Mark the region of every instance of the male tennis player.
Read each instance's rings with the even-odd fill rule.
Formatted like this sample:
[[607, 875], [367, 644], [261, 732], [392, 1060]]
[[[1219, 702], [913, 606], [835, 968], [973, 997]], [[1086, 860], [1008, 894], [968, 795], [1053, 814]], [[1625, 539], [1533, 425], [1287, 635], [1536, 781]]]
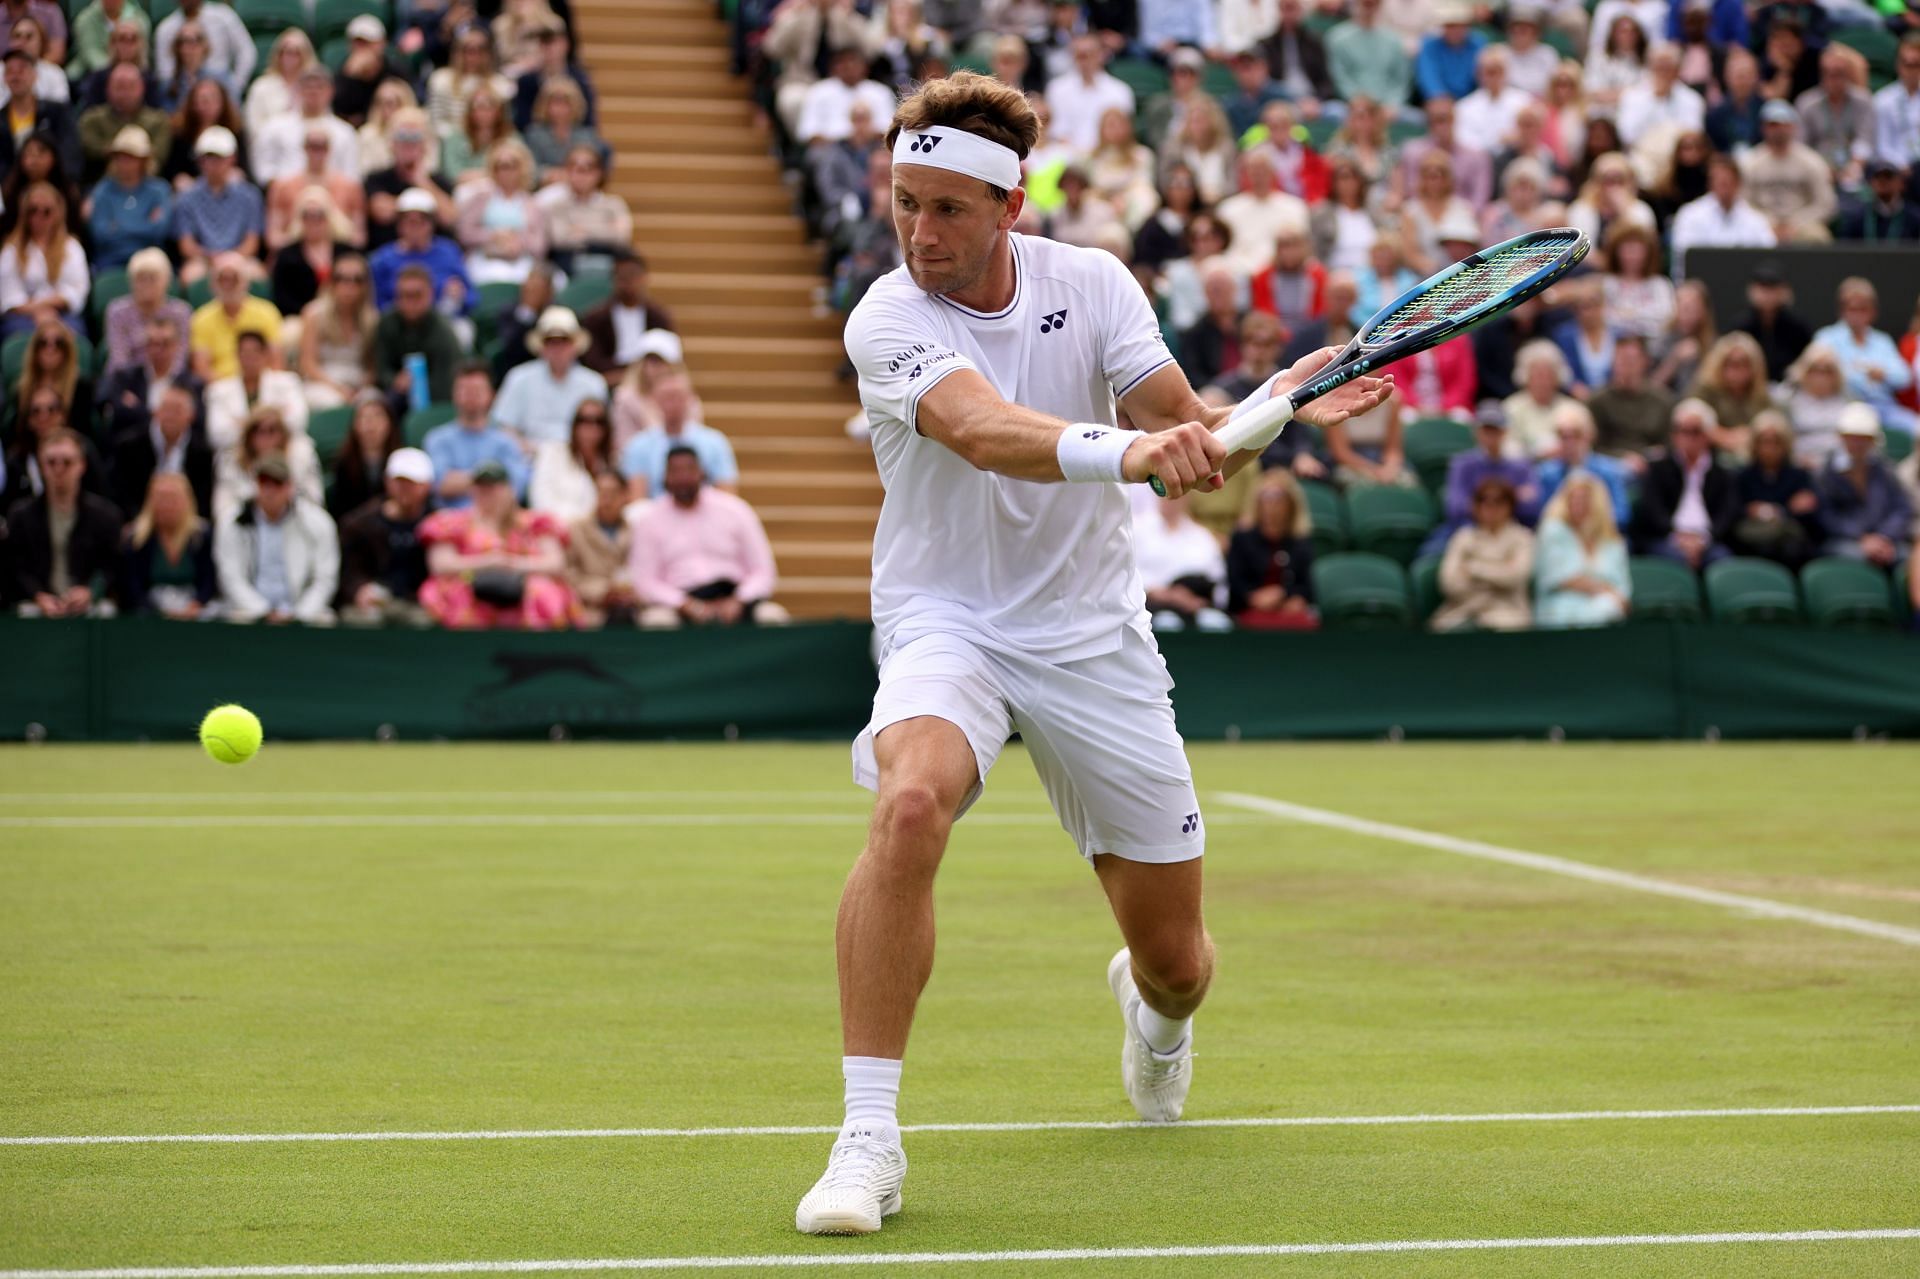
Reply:
[[[873, 285], [845, 329], [886, 493], [875, 537], [872, 603], [882, 649], [873, 719], [854, 745], [854, 778], [878, 793], [867, 842], [843, 893], [837, 929], [846, 1113], [825, 1174], [799, 1204], [795, 1224], [804, 1233], [874, 1233], [899, 1208], [906, 1164], [895, 1112], [909, 1028], [934, 957], [933, 881], [953, 824], [977, 798], [1002, 745], [1019, 730], [1062, 824], [1094, 867], [1126, 942], [1107, 969], [1125, 1026], [1121, 1070], [1127, 1095], [1145, 1120], [1178, 1119], [1191, 1079], [1192, 1015], [1207, 991], [1214, 957], [1200, 909], [1204, 827], [1133, 560], [1126, 484], [1159, 477], [1170, 496], [1217, 485], [1268, 441], [1230, 458], [1212, 430], [1230, 415], [1204, 406], [1168, 354], [1149, 303], [1123, 263], [1105, 253], [1011, 233], [1024, 205], [1020, 163], [1039, 135], [1036, 118], [1018, 91], [965, 71], [927, 84], [900, 106], [890, 132], [895, 224], [906, 262]], [[1363, 377], [1312, 403], [1303, 417], [1327, 426], [1382, 402], [1391, 382]], [[1300, 383], [1333, 355], [1330, 348], [1277, 375], [1241, 408]], [[1141, 433], [1114, 428], [1116, 395]]]

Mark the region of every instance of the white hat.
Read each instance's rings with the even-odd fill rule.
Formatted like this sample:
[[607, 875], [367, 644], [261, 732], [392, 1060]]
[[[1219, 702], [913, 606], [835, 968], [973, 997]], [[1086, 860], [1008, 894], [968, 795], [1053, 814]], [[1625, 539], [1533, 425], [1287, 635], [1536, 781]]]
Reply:
[[1855, 401], [1844, 406], [1837, 418], [1837, 432], [1842, 436], [1859, 436], [1876, 439], [1881, 437], [1882, 431], [1878, 414], [1870, 405]]
[[1433, 21], [1439, 25], [1464, 24], [1471, 23], [1473, 19], [1472, 7], [1464, 0], [1442, 0], [1433, 6]]
[[143, 159], [150, 159], [152, 154], [151, 139], [145, 130], [135, 125], [128, 125], [119, 130], [114, 137], [109, 150], [109, 154], [124, 154]]
[[540, 316], [527, 338], [527, 346], [536, 356], [542, 352], [547, 341], [552, 338], [563, 337], [571, 339], [578, 353], [584, 353], [591, 344], [591, 338], [581, 327], [577, 317], [571, 309], [560, 306], [549, 306]]
[[225, 127], [216, 125], [203, 130], [196, 141], [194, 151], [196, 156], [216, 155], [231, 158], [237, 154], [237, 141], [233, 133]]
[[1481, 229], [1473, 219], [1460, 211], [1443, 218], [1435, 231], [1436, 242], [1461, 241], [1478, 246], [1482, 235]]
[[424, 213], [430, 215], [438, 215], [438, 205], [432, 194], [422, 188], [414, 187], [403, 192], [397, 199], [395, 205], [396, 215], [407, 213]]
[[364, 40], [376, 42], [384, 41], [387, 35], [386, 28], [379, 18], [371, 14], [361, 14], [352, 19], [346, 28], [345, 33], [349, 40]]
[[651, 354], [671, 364], [683, 363], [684, 355], [682, 343], [677, 334], [668, 329], [654, 328], [645, 331], [641, 337], [637, 354], [640, 358]]
[[387, 460], [384, 473], [387, 478], [403, 478], [420, 484], [431, 485], [435, 477], [434, 465], [429, 455], [421, 449], [413, 447], [405, 447], [395, 451]]

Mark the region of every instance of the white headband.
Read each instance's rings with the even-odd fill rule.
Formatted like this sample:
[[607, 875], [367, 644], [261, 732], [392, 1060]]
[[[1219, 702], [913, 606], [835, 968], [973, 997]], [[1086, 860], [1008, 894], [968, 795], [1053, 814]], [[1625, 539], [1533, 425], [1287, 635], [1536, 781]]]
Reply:
[[900, 130], [891, 155], [895, 164], [913, 164], [941, 168], [973, 177], [1005, 190], [1016, 188], [1021, 184], [1020, 161], [1013, 150], [981, 136], [945, 126], [935, 126], [922, 130]]

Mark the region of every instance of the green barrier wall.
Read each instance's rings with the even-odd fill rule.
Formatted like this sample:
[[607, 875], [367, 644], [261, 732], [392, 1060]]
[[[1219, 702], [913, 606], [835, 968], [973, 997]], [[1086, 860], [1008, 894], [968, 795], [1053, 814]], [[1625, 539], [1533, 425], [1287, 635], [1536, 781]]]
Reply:
[[[875, 681], [867, 626], [850, 623], [720, 632], [553, 634], [331, 631], [176, 624], [140, 619], [99, 622], [0, 621], [0, 739], [183, 740], [209, 705], [232, 699], [258, 710], [273, 737], [371, 739], [387, 728], [402, 739], [546, 737], [556, 728], [585, 737], [851, 737], [865, 721]], [[1406, 631], [1163, 636], [1182, 730], [1192, 738], [1540, 737], [1623, 738], [1920, 735], [1920, 641], [1904, 635], [1777, 628], [1651, 625], [1590, 632], [1433, 636]]]

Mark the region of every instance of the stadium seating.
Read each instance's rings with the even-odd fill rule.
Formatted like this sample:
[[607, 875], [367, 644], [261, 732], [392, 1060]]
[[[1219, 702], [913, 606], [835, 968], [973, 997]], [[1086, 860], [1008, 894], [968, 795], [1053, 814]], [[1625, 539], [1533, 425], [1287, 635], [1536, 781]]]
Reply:
[[1830, 557], [1815, 560], [1805, 565], [1800, 572], [1800, 584], [1809, 621], [1818, 626], [1869, 629], [1884, 629], [1894, 625], [1896, 617], [1888, 577], [1881, 569], [1859, 561]]
[[1740, 623], [1784, 623], [1801, 621], [1803, 617], [1797, 587], [1792, 573], [1775, 562], [1749, 557], [1731, 557], [1708, 566], [1704, 575], [1708, 605], [1713, 620]]
[[1316, 561], [1314, 577], [1316, 598], [1324, 626], [1336, 629], [1379, 629], [1407, 627], [1413, 620], [1413, 604], [1408, 588], [1407, 575], [1399, 563], [1380, 555], [1360, 552], [1334, 554]]
[[353, 18], [362, 14], [370, 14], [391, 28], [391, 17], [388, 4], [383, 0], [319, 0], [315, 6], [312, 33], [316, 40], [323, 43], [344, 35], [347, 27]]
[[430, 430], [454, 420], [458, 412], [451, 403], [433, 403], [407, 414], [403, 423], [403, 431], [407, 444], [419, 447]]
[[1312, 481], [1306, 481], [1301, 484], [1313, 524], [1312, 539], [1316, 556], [1323, 556], [1348, 549], [1350, 545], [1344, 501], [1338, 491], [1329, 485]]
[[1915, 444], [1913, 436], [1899, 431], [1888, 431], [1884, 434], [1883, 451], [1888, 461], [1896, 464], [1904, 460], [1914, 452]]
[[1428, 491], [1437, 495], [1443, 490], [1452, 457], [1475, 446], [1472, 428], [1451, 418], [1425, 418], [1409, 424], [1404, 433], [1403, 444], [1407, 464], [1413, 468]]
[[329, 464], [350, 432], [355, 410], [351, 405], [313, 411], [309, 416], [307, 433], [318, 455]]
[[1350, 533], [1355, 549], [1382, 555], [1403, 565], [1410, 563], [1436, 522], [1437, 515], [1434, 502], [1423, 490], [1387, 485], [1362, 485], [1351, 488], [1346, 495]]
[[1698, 622], [1704, 618], [1699, 579], [1687, 566], [1658, 556], [1632, 557], [1629, 563], [1631, 586], [1631, 621], [1669, 621]]
[[1415, 623], [1425, 625], [1439, 608], [1442, 599], [1439, 581], [1439, 574], [1443, 556], [1427, 555], [1416, 559], [1410, 567], [1409, 575]]
[[253, 36], [274, 33], [293, 27], [305, 27], [307, 15], [301, 0], [234, 0], [233, 7]]

